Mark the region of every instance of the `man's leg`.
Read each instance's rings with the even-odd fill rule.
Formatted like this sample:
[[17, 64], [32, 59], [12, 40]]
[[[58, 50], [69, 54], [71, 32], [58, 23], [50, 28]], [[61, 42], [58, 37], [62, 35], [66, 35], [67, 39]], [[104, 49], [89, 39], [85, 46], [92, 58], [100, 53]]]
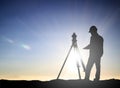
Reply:
[[95, 62], [91, 59], [93, 58], [89, 58], [86, 68], [85, 75], [85, 79], [88, 80], [89, 80], [90, 72], [92, 67], [94, 63]]
[[95, 79], [97, 82], [100, 78], [100, 71], [101, 65], [100, 67], [101, 63], [99, 62], [101, 62], [101, 58], [99, 57], [98, 59], [97, 57], [95, 62], [96, 68], [96, 72]]

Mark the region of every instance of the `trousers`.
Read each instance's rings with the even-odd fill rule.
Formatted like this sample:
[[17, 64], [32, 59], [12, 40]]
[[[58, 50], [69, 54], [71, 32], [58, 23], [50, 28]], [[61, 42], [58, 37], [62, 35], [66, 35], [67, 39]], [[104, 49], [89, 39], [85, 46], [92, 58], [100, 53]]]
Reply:
[[90, 56], [88, 60], [88, 62], [86, 68], [85, 75], [85, 79], [89, 79], [91, 70], [94, 64], [95, 64], [96, 70], [95, 79], [98, 80], [100, 79], [100, 75], [101, 63], [101, 57], [97, 57], [96, 55], [96, 57]]

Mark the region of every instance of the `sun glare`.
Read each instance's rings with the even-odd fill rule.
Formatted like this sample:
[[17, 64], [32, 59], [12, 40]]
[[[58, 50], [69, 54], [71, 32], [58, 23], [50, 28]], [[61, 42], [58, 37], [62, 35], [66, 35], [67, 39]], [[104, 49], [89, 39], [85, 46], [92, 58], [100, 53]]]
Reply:
[[76, 60], [75, 55], [73, 51], [74, 50], [72, 50], [68, 58], [67, 65], [67, 69], [70, 71], [75, 71], [76, 69]]
[[79, 52], [75, 51], [77, 50], [72, 49], [70, 54], [68, 58], [67, 65], [67, 69], [72, 72], [76, 72], [77, 70], [77, 65], [80, 65], [78, 66], [82, 68], [82, 63], [81, 65], [82, 62], [81, 61], [82, 57]]

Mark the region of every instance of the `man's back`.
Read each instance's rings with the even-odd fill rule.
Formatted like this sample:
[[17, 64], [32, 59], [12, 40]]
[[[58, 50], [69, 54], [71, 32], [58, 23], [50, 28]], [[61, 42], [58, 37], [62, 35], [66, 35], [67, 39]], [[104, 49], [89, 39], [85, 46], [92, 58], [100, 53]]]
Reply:
[[90, 41], [90, 55], [95, 56], [102, 56], [103, 54], [103, 39], [100, 35], [96, 34], [94, 35], [92, 35]]

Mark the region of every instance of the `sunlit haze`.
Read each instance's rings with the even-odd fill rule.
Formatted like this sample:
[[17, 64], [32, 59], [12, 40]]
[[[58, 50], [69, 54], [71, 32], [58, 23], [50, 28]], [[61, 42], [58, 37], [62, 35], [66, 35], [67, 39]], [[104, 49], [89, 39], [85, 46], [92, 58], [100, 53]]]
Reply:
[[[77, 41], [78, 47], [80, 51], [80, 57], [86, 65], [88, 60], [89, 55], [89, 51], [82, 48], [89, 44], [90, 40], [90, 36], [89, 30], [90, 26], [94, 25], [98, 28], [98, 32], [104, 39], [104, 52], [103, 56], [101, 60], [101, 80], [114, 78], [116, 79], [120, 79], [120, 40], [120, 1], [118, 0], [0, 0], [0, 79], [29, 80], [49, 80], [56, 79], [67, 54], [71, 46], [72, 42], [72, 35], [74, 31], [77, 35]], [[79, 79], [78, 74], [76, 66], [76, 62], [74, 53], [73, 49], [68, 59], [60, 76], [60, 79]], [[90, 79], [92, 80], [94, 79], [95, 67], [93, 67]], [[80, 66], [81, 75], [83, 80], [85, 74], [82, 67]]]

